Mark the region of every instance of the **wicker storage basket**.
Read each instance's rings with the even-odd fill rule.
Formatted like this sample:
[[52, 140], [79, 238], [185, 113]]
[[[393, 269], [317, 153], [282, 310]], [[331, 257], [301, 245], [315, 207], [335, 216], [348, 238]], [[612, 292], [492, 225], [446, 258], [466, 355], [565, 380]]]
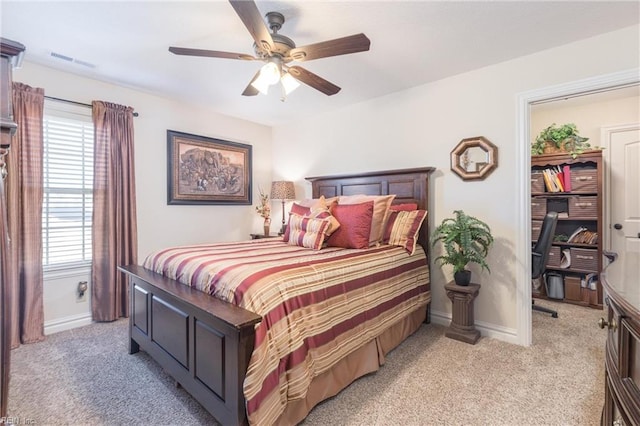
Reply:
[[597, 201], [597, 196], [583, 196], [581, 197], [571, 197], [569, 200], [569, 217], [591, 218], [596, 219], [598, 218]]
[[597, 169], [572, 169], [570, 178], [571, 184], [571, 192], [597, 192]]
[[575, 269], [583, 270], [593, 272], [598, 272], [598, 257], [597, 255], [598, 251], [594, 249], [587, 249], [571, 247], [570, 252], [571, 261], [570, 268]]
[[531, 216], [534, 218], [544, 218], [547, 212], [547, 199], [543, 197], [534, 197], [531, 201]]
[[545, 187], [543, 173], [540, 171], [532, 171], [531, 176], [531, 192], [534, 193], [541, 193], [545, 192]]
[[540, 234], [543, 220], [532, 220], [532, 241], [537, 241], [538, 238]]
[[583, 297], [581, 287], [581, 280], [579, 277], [571, 276], [565, 276], [564, 280], [565, 294], [565, 299], [578, 302], [583, 302]]
[[560, 247], [556, 246], [552, 246], [550, 250], [547, 261], [547, 266], [553, 268], [557, 268], [560, 266], [561, 258], [561, 252]]
[[566, 151], [563, 146], [561, 147], [556, 146], [556, 143], [552, 141], [546, 141], [543, 149], [543, 153], [546, 154], [553, 154], [562, 153], [566, 152]]

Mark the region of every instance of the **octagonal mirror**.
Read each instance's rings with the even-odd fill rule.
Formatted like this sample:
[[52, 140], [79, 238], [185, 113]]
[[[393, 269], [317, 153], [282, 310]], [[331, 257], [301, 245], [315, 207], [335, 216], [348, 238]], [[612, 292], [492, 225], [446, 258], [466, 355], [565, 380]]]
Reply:
[[461, 140], [451, 153], [451, 170], [457, 174], [464, 180], [481, 180], [485, 178], [497, 167], [498, 161], [498, 152], [497, 147], [484, 137], [480, 136], [478, 137], [468, 138]]

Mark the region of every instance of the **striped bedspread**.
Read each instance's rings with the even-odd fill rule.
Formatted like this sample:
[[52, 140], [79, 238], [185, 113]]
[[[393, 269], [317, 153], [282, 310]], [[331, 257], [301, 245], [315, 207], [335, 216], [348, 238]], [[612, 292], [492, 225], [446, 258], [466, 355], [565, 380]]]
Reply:
[[252, 241], [188, 246], [161, 250], [148, 256], [144, 263], [144, 267], [254, 312], [264, 319], [256, 327], [256, 341], [244, 385], [249, 421], [253, 424], [273, 424], [289, 401], [304, 397], [313, 378], [328, 370], [340, 359], [370, 341], [391, 325], [430, 300], [428, 268], [424, 251], [419, 246], [412, 257], [402, 248], [385, 245], [365, 250], [326, 248], [316, 251], [289, 245], [278, 239], [261, 239]]

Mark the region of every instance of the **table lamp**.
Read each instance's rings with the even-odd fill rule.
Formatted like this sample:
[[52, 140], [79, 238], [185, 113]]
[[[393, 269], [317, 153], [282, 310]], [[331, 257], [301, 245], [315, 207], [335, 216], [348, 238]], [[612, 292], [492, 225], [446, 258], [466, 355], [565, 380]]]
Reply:
[[286, 228], [285, 221], [285, 203], [287, 200], [291, 200], [295, 199], [295, 192], [294, 183], [290, 181], [273, 181], [271, 187], [271, 191], [270, 196], [272, 200], [281, 200], [282, 204], [282, 226], [279, 234], [281, 235], [284, 234]]

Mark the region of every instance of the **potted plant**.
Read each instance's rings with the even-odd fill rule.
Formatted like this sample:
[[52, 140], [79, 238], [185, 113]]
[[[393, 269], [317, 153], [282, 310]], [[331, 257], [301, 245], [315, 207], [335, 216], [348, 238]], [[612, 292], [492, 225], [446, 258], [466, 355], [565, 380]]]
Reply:
[[471, 272], [465, 268], [470, 263], [476, 263], [489, 272], [490, 268], [485, 260], [493, 240], [489, 226], [481, 220], [466, 214], [461, 210], [455, 210], [455, 218], [446, 218], [435, 230], [431, 238], [431, 245], [435, 246], [441, 240], [445, 253], [434, 259], [442, 265], [453, 265], [454, 279], [457, 285], [466, 285], [470, 284]]
[[579, 132], [575, 124], [569, 123], [559, 126], [555, 123], [541, 131], [532, 145], [531, 150], [532, 155], [539, 155], [545, 153], [568, 152], [574, 159], [580, 154], [592, 146], [587, 142], [588, 138], [583, 137], [578, 134]]

